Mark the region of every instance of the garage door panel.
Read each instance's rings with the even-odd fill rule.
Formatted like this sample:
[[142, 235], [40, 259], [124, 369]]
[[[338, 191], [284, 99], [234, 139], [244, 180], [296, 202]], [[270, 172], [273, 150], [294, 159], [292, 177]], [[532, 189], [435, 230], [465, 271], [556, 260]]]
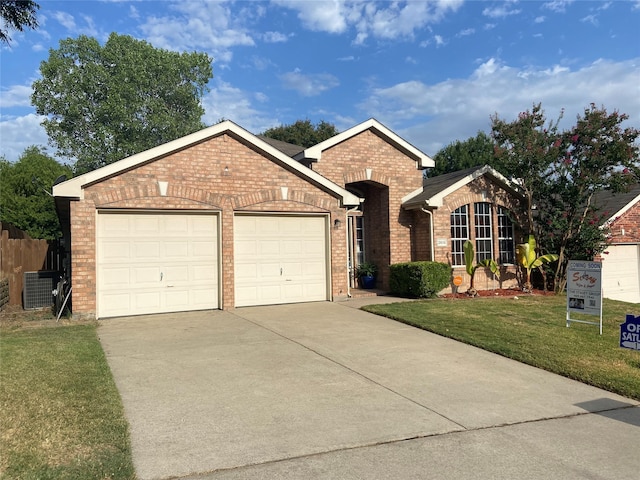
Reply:
[[266, 239], [257, 243], [257, 247], [256, 249], [259, 255], [266, 256], [271, 255], [269, 256], [274, 256], [279, 257], [281, 251], [280, 246], [280, 242], [276, 239]]
[[218, 308], [219, 289], [218, 284], [218, 224], [216, 215], [184, 214], [165, 214], [103, 213], [98, 216], [98, 311], [100, 317]]
[[168, 260], [173, 260], [186, 259], [190, 257], [189, 245], [186, 240], [180, 241], [169, 241], [163, 242], [164, 251], [163, 257]]
[[155, 267], [133, 266], [130, 270], [129, 278], [132, 278], [134, 284], [142, 288], [155, 285], [157, 282], [161, 281], [161, 272], [159, 267]]
[[323, 300], [327, 300], [327, 260], [326, 237], [326, 217], [316, 216], [281, 216], [275, 215], [251, 216], [237, 215], [234, 222], [235, 268], [235, 306], [262, 305]]
[[127, 262], [131, 258], [130, 245], [129, 241], [121, 240], [123, 241], [115, 241], [104, 245], [100, 250], [100, 255], [99, 260], [114, 262]]
[[640, 303], [640, 258], [639, 247], [636, 245], [609, 245], [606, 250], [607, 254], [604, 257], [602, 267], [602, 285], [604, 298], [636, 303]]

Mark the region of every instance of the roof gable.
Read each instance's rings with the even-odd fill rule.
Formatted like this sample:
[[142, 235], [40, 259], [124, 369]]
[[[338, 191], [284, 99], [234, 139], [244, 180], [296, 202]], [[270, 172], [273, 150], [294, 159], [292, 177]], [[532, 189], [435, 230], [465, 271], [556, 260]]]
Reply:
[[402, 204], [405, 209], [416, 209], [422, 207], [442, 207], [445, 197], [478, 178], [486, 175], [506, 189], [513, 193], [522, 196], [520, 189], [516, 185], [494, 169], [488, 165], [483, 165], [429, 178], [424, 181], [423, 187], [411, 193], [402, 199]]
[[301, 177], [341, 199], [343, 205], [359, 205], [359, 198], [326, 178], [301, 164], [273, 146], [234, 123], [227, 120], [189, 135], [177, 139], [123, 159], [101, 168], [68, 180], [53, 187], [53, 197], [83, 198], [84, 188], [107, 179], [175, 152], [220, 135], [227, 134], [231, 135], [243, 143], [261, 152], [276, 162], [293, 171]]
[[624, 214], [636, 204], [640, 202], [640, 184], [631, 185], [627, 192], [614, 193], [610, 191], [601, 191], [594, 195], [593, 205], [603, 212], [608, 212], [608, 217], [604, 224], [606, 225], [611, 223]]
[[322, 152], [359, 134], [367, 130], [370, 130], [417, 162], [418, 168], [434, 167], [436, 162], [427, 155], [374, 119], [370, 119], [322, 142], [306, 149], [293, 158], [300, 161], [305, 160], [320, 161], [322, 156]]

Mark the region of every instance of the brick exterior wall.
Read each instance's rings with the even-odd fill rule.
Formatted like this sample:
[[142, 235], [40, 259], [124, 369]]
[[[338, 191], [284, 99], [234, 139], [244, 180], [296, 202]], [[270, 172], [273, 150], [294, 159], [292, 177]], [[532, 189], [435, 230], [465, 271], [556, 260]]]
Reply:
[[613, 244], [636, 243], [640, 243], [640, 202], [637, 202], [622, 215], [614, 220], [611, 225], [609, 230], [611, 235], [608, 241]]
[[[74, 315], [82, 317], [96, 317], [96, 225], [98, 209], [153, 210], [204, 210], [216, 212], [221, 216], [221, 257], [222, 309], [229, 309], [234, 307], [234, 237], [233, 232], [234, 212], [275, 212], [324, 214], [329, 216], [329, 226], [338, 218], [342, 223], [342, 229], [328, 228], [331, 269], [331, 285], [330, 292], [332, 299], [347, 295], [347, 248], [345, 238], [346, 216], [337, 199], [245, 145], [231, 135], [223, 134], [84, 188], [84, 199], [71, 202], [71, 238]], [[160, 196], [158, 181], [168, 182], [167, 196]]]
[[[444, 198], [443, 206], [433, 210], [434, 235], [434, 260], [451, 265], [451, 213], [463, 205], [469, 205], [468, 211], [469, 231], [471, 240], [475, 240], [475, 232], [473, 204], [479, 202], [487, 202], [492, 204], [492, 226], [494, 258], [497, 262], [499, 250], [497, 228], [497, 206], [502, 206], [513, 212], [518, 212], [518, 199], [484, 176], [473, 181]], [[502, 266], [500, 280], [495, 280], [489, 270], [481, 269], [476, 271], [474, 281], [476, 289], [488, 289], [516, 287], [518, 283], [516, 265]], [[417, 227], [414, 237], [416, 244], [414, 249], [417, 260], [430, 260], [430, 238], [428, 238], [428, 227], [429, 215], [419, 210], [414, 212], [414, 223]], [[464, 291], [469, 285], [469, 277], [466, 272], [464, 264], [460, 266], [453, 266], [453, 276], [459, 275], [463, 277], [463, 284], [459, 291]], [[514, 231], [516, 244], [521, 241], [520, 234], [515, 224]], [[438, 240], [442, 243], [446, 240], [446, 245], [438, 247]], [[427, 225], [426, 233], [423, 233], [423, 225]]]
[[378, 267], [378, 288], [385, 290], [389, 288], [389, 264], [412, 261], [411, 228], [413, 220], [413, 214], [401, 208], [401, 199], [422, 186], [422, 170], [418, 169], [416, 161], [409, 157], [369, 129], [322, 152], [322, 156], [317, 163], [312, 164], [312, 169], [337, 184], [348, 189], [352, 187], [364, 193], [365, 253], [367, 260], [376, 263]]

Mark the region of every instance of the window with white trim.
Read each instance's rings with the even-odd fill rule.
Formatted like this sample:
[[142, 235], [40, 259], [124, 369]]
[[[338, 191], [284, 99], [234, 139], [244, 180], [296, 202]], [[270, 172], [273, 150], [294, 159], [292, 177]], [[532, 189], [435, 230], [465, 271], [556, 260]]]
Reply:
[[515, 257], [514, 253], [515, 249], [513, 220], [511, 219], [509, 210], [502, 206], [498, 206], [497, 209], [498, 234], [499, 254], [499, 264], [511, 264], [515, 263]]
[[450, 221], [451, 225], [451, 261], [453, 266], [465, 265], [464, 254], [464, 250], [463, 246], [465, 241], [469, 239], [468, 205], [463, 205], [451, 213]]
[[493, 257], [492, 224], [492, 209], [490, 203], [483, 202], [474, 204], [475, 243], [476, 257], [476, 262], [479, 263], [485, 260], [494, 258]]

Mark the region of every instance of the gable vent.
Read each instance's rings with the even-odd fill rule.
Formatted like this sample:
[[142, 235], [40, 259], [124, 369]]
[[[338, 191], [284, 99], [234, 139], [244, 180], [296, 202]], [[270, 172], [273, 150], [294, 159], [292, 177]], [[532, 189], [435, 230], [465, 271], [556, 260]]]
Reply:
[[48, 307], [53, 304], [53, 292], [59, 273], [54, 271], [39, 271], [35, 272], [24, 272], [23, 295], [23, 304], [25, 309], [31, 309]]

